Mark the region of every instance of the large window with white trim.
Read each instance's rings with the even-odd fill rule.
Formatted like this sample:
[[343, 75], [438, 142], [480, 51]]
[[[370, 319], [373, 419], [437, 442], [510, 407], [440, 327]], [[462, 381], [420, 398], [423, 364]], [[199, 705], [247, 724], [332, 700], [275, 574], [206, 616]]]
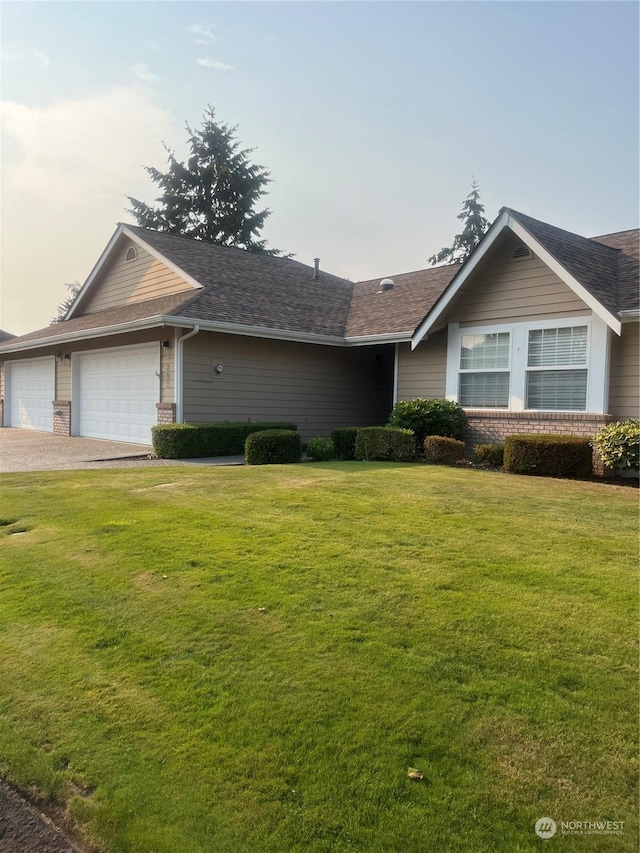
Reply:
[[510, 377], [509, 367], [510, 357], [510, 332], [497, 333], [464, 335], [461, 337], [459, 383], [459, 401], [462, 406], [470, 408], [508, 408]]
[[446, 397], [457, 402], [467, 409], [489, 409], [506, 411], [589, 412], [607, 412], [608, 370], [610, 344], [608, 327], [602, 319], [592, 315], [566, 318], [513, 321], [502, 324], [462, 326], [454, 322], [449, 323], [446, 371]]
[[526, 389], [526, 408], [532, 410], [555, 411], [585, 411], [587, 396], [587, 356], [588, 330], [586, 325], [568, 327], [533, 329], [529, 330], [528, 337]]

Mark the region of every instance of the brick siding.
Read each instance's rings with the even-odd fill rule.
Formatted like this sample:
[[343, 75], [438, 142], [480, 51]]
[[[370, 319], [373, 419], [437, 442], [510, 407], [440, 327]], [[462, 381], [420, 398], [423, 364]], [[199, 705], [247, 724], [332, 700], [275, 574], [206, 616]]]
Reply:
[[53, 432], [55, 435], [66, 436], [71, 436], [71, 401], [53, 401]]
[[176, 419], [176, 403], [156, 403], [157, 413], [157, 424], [164, 424], [175, 423]]
[[[501, 444], [507, 436], [522, 434], [550, 434], [571, 435], [592, 438], [601, 427], [616, 420], [615, 416], [604, 414], [566, 413], [503, 412], [471, 411], [467, 410], [468, 425], [465, 437], [469, 454], [477, 444]], [[602, 463], [594, 448], [594, 472], [601, 475], [604, 471]]]

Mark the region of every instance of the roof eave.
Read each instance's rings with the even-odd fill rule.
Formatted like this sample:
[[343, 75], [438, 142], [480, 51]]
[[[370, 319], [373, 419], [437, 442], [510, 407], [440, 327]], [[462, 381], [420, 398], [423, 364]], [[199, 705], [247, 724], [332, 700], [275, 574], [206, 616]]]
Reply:
[[636, 309], [632, 309], [624, 310], [620, 311], [620, 318], [622, 323], [633, 322], [640, 319], [640, 308]]
[[165, 326], [193, 327], [197, 324], [201, 331], [209, 331], [243, 336], [305, 343], [341, 346], [345, 345], [345, 339], [341, 336], [328, 335], [265, 327], [204, 320], [184, 317], [177, 315], [163, 315], [162, 319]]
[[80, 330], [14, 344], [9, 343], [0, 347], [0, 360], [3, 354], [43, 348], [76, 342], [97, 337], [103, 337], [151, 328], [166, 326], [161, 315], [156, 316], [128, 322], [101, 327]]

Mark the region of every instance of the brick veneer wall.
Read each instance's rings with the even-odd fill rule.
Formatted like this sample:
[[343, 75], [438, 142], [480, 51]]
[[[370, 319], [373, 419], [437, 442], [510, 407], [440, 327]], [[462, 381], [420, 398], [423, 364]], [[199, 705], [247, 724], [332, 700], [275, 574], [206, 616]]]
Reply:
[[71, 401], [56, 401], [53, 401], [53, 434], [63, 436], [71, 436]]
[[4, 399], [0, 399], [0, 427], [4, 427]]
[[175, 423], [176, 419], [176, 403], [156, 403], [157, 413], [157, 423], [162, 424]]
[[[592, 438], [601, 427], [616, 420], [615, 416], [605, 414], [567, 413], [503, 412], [471, 411], [467, 410], [468, 426], [466, 432], [466, 440], [469, 453], [477, 444], [502, 444], [507, 436], [522, 434], [552, 434], [571, 435]], [[601, 461], [594, 449], [594, 473], [602, 474], [604, 469]]]

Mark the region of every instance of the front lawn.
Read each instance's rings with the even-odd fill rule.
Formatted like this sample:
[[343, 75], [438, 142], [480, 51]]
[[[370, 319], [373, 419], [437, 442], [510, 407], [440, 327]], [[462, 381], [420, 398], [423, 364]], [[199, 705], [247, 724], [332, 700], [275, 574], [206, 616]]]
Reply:
[[[26, 789], [62, 801], [92, 839], [114, 853], [287, 853], [421, 851], [635, 851], [637, 847], [637, 491], [599, 484], [518, 477], [474, 470], [368, 463], [326, 463], [254, 468], [165, 468], [3, 475], [0, 493], [0, 773]], [[624, 821], [620, 835], [562, 834], [561, 821]], [[559, 829], [552, 840], [538, 839], [533, 826], [539, 817], [553, 817]], [[423, 780], [409, 779], [408, 767], [424, 772]]]

